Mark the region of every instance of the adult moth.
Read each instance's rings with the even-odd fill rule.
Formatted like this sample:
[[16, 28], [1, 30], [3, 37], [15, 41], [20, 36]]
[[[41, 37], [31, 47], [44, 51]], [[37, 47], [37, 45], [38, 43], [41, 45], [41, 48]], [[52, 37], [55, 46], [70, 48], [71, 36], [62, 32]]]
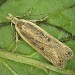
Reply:
[[65, 64], [67, 61], [68, 60], [71, 58], [72, 58], [73, 54], [72, 50], [67, 46], [55, 38], [51, 35], [49, 34], [37, 25], [34, 23], [30, 21], [22, 19], [19, 19], [15, 17], [10, 14], [9, 14], [7, 18], [7, 19], [11, 20], [12, 23], [15, 24], [15, 28], [18, 33], [23, 40], [25, 41], [36, 50], [49, 61], [55, 66], [58, 68], [62, 68], [66, 65]]

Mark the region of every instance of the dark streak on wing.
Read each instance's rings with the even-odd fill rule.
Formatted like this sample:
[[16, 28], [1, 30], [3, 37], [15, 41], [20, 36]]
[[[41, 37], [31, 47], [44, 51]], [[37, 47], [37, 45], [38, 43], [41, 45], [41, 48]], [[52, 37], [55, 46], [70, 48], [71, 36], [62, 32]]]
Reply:
[[43, 33], [41, 32], [43, 31], [41, 31], [32, 25], [28, 23], [27, 22], [25, 26], [30, 29], [34, 30], [35, 34], [37, 34], [39, 38], [40, 36], [41, 40], [43, 38], [47, 40], [47, 42], [50, 42], [51, 40], [52, 39], [48, 37]]
[[33, 44], [33, 45], [41, 50], [43, 50], [45, 49], [37, 44], [38, 43], [43, 43], [33, 38], [30, 37], [32, 36], [30, 36], [26, 33], [24, 33], [26, 32], [20, 29], [21, 34], [27, 39], [31, 39], [27, 41], [29, 41], [29, 42]]

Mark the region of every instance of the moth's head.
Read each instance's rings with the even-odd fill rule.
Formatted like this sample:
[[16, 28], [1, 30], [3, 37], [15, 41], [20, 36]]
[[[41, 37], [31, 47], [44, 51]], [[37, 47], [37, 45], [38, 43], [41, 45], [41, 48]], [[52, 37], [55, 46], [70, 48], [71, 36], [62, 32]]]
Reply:
[[10, 20], [13, 24], [18, 24], [16, 23], [20, 20], [19, 19], [15, 17], [11, 14], [9, 13], [7, 17], [6, 18]]

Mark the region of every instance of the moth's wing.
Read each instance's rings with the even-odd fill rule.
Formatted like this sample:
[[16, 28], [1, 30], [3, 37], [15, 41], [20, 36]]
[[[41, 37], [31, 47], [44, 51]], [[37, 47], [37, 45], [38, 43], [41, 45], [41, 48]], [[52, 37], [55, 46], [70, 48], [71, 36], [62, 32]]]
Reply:
[[[27, 26], [28, 29], [30, 29], [27, 32], [30, 32], [28, 34], [31, 35], [31, 37], [33, 37], [36, 40], [38, 39], [38, 41], [40, 41], [41, 43], [48, 45], [50, 47], [59, 51], [60, 53], [62, 53], [66, 60], [69, 60], [73, 56], [73, 53], [72, 50], [70, 48], [55, 38], [47, 33], [48, 33], [41, 29], [40, 27], [38, 27], [37, 25], [35, 25], [33, 23], [32, 24], [28, 22], [28, 23], [26, 22], [26, 23], [24, 23], [26, 27]], [[26, 24], [27, 23], [27, 25]], [[26, 28], [25, 28], [26, 29]]]
[[59, 68], [64, 68], [66, 63], [65, 56], [64, 58], [63, 54], [59, 53], [60, 52], [54, 49], [50, 49], [50, 47], [47, 51], [47, 48], [45, 51], [45, 48], [43, 52], [46, 57], [47, 55], [47, 58], [50, 62], [51, 60], [51, 63], [55, 66]]
[[[39, 53], [42, 54], [42, 56], [43, 56], [55, 66], [59, 68], [63, 68], [65, 66], [66, 61], [65, 58], [62, 53], [60, 53], [60, 51], [58, 49], [52, 48], [49, 45], [47, 45], [41, 42], [36, 40], [36, 39], [34, 43], [37, 45], [35, 47], [39, 49], [36, 49]], [[35, 43], [36, 42], [36, 43]]]
[[73, 53], [71, 49], [67, 46], [52, 36], [51, 35], [40, 32], [37, 32], [37, 34], [35, 36], [36, 39], [37, 37], [36, 41], [37, 39], [41, 41], [40, 42], [47, 45], [52, 48], [57, 50], [64, 55], [62, 56], [65, 56], [65, 59], [68, 60], [73, 56]]
[[59, 53], [62, 53], [66, 60], [70, 60], [68, 59], [72, 58], [73, 54], [73, 51], [67, 46], [59, 41], [58, 43], [58, 40], [53, 40], [48, 44], [52, 45], [53, 48], [59, 51]]
[[67, 59], [68, 60], [72, 58], [73, 56], [73, 52], [69, 47], [65, 45], [62, 45], [60, 46], [64, 48], [61, 49], [61, 53], [62, 51], [63, 53]]

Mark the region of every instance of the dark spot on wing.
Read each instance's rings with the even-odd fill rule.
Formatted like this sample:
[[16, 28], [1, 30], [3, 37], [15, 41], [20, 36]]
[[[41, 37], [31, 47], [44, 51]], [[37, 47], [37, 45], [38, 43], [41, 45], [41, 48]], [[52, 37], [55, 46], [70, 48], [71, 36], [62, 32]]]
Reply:
[[63, 62], [61, 60], [58, 61]]
[[59, 63], [58, 62], [58, 66], [61, 66], [63, 64]]
[[47, 38], [48, 42], [50, 42], [52, 40], [49, 38]]
[[42, 47], [39, 48], [42, 50], [44, 50], [44, 48]]
[[68, 55], [72, 55], [72, 52], [68, 52]]

